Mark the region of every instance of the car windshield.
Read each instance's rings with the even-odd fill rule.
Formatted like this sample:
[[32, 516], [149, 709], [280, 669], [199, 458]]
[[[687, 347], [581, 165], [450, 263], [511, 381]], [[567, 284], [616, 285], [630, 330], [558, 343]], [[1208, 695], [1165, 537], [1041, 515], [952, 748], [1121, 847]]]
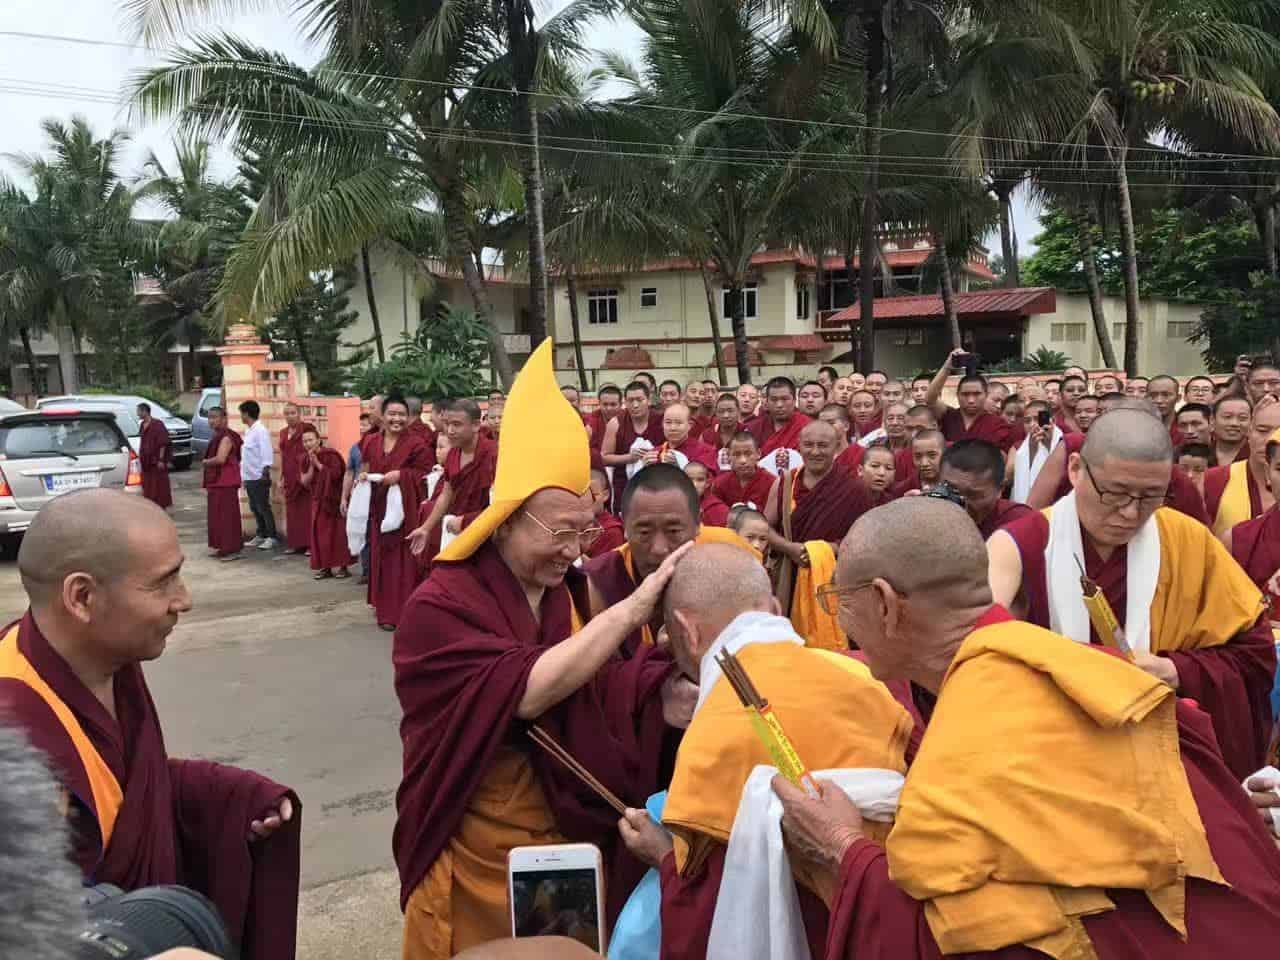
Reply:
[[121, 405], [89, 402], [70, 403], [44, 406], [43, 410], [71, 409], [80, 410], [99, 410], [113, 414], [117, 424], [123, 433], [129, 437], [139, 436], [141, 427], [140, 423], [133, 411]]
[[107, 421], [86, 419], [52, 419], [45, 422], [30, 422], [0, 427], [0, 452], [8, 459], [32, 459], [53, 456], [63, 453], [75, 458], [87, 455], [119, 453], [122, 445], [120, 438]]

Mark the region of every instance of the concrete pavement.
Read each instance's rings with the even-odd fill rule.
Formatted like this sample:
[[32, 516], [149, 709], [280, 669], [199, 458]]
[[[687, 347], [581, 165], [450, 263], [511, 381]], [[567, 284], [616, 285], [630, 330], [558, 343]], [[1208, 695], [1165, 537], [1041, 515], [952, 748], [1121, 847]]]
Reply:
[[[144, 668], [161, 717], [168, 752], [174, 756], [196, 756], [255, 769], [295, 789], [303, 802], [302, 899], [299, 922], [299, 957], [303, 960], [393, 960], [399, 956], [398, 887], [390, 853], [395, 791], [400, 774], [399, 710], [392, 686], [391, 635], [377, 629], [356, 580], [314, 582], [306, 558], [248, 549], [243, 560], [224, 564], [207, 557], [204, 500], [197, 470], [174, 475], [174, 517], [187, 558], [184, 572], [195, 606], [172, 633], [165, 655]], [[7, 619], [20, 615], [25, 605], [12, 548], [0, 558], [0, 608]]]

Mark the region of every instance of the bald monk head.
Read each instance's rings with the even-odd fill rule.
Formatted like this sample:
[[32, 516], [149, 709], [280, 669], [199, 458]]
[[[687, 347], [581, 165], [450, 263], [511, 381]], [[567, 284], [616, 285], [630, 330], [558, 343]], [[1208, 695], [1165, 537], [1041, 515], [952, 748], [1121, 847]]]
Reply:
[[1116, 547], [1127, 543], [1165, 500], [1172, 470], [1173, 452], [1168, 430], [1148, 401], [1141, 400], [1146, 409], [1114, 409], [1098, 418], [1091, 427], [1081, 452], [1069, 456], [1068, 475], [1074, 491], [1082, 530], [1097, 546]]
[[896, 500], [865, 514], [855, 523], [840, 546], [834, 582], [839, 590], [839, 626], [862, 650], [875, 676], [882, 681], [908, 679], [936, 693], [960, 644], [992, 602], [987, 575], [987, 554], [984, 542], [966, 511], [948, 501], [927, 497], [913, 497]]
[[724, 629], [742, 613], [756, 611], [776, 613], [778, 609], [769, 578], [762, 564], [748, 552], [728, 544], [695, 545], [679, 562], [664, 595], [664, 616], [673, 656], [684, 675], [697, 682], [702, 658]]
[[848, 445], [848, 436], [851, 425], [850, 416], [847, 407], [838, 403], [831, 403], [822, 407], [818, 414], [818, 419], [834, 427], [838, 435], [837, 452], [842, 452]]
[[799, 441], [799, 450], [804, 461], [804, 468], [808, 479], [816, 480], [826, 476], [831, 470], [840, 447], [840, 437], [837, 429], [829, 423], [819, 420], [805, 425], [800, 434]]
[[682, 402], [676, 402], [667, 406], [663, 413], [663, 430], [666, 443], [673, 448], [679, 448], [688, 438], [691, 430], [692, 418], [690, 407]]
[[180, 615], [191, 608], [191, 596], [180, 574], [184, 559], [175, 526], [163, 510], [144, 498], [115, 490], [97, 489], [63, 495], [43, 507], [29, 527], [18, 553], [19, 572], [38, 628], [90, 689], [100, 686], [122, 666], [159, 657]]

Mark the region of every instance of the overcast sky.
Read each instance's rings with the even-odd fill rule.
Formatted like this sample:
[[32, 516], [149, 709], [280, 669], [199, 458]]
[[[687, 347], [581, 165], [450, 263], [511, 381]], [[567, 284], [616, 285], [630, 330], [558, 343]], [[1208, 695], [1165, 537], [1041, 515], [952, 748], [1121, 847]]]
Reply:
[[[123, 168], [129, 176], [138, 172], [149, 151], [154, 150], [167, 165], [173, 159], [171, 124], [138, 128], [120, 94], [131, 75], [160, 61], [159, 55], [144, 49], [4, 35], [8, 32], [76, 37], [108, 44], [127, 44], [131, 41], [120, 13], [121, 4], [110, 0], [0, 0], [0, 141], [0, 168], [12, 177], [14, 171], [4, 154], [41, 152], [45, 143], [39, 123], [48, 116], [65, 120], [77, 113], [86, 117], [99, 136], [116, 126], [132, 129], [134, 138], [126, 154]], [[217, 26], [279, 51], [308, 67], [318, 59], [321, 51], [306, 44], [299, 24], [285, 13], [237, 16]], [[640, 32], [629, 22], [595, 24], [588, 36], [588, 45], [595, 49], [619, 49], [633, 57], [639, 50]], [[1020, 204], [1016, 210], [1016, 227], [1022, 254], [1030, 252], [1038, 226], [1032, 213]], [[230, 175], [236, 168], [227, 151], [221, 151], [216, 162], [219, 173]], [[559, 0], [543, 5], [550, 12], [565, 5]], [[988, 241], [995, 254], [1000, 250], [997, 236]]]

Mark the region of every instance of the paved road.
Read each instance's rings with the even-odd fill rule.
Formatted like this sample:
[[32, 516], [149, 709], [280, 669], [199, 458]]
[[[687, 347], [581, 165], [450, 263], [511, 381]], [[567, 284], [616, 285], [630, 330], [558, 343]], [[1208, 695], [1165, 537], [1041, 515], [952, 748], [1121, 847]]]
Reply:
[[[206, 556], [204, 498], [196, 471], [176, 475], [173, 513], [187, 558], [184, 572], [195, 606], [173, 632], [165, 656], [145, 668], [161, 716], [168, 752], [175, 756], [198, 756], [256, 769], [296, 789], [304, 804], [300, 957], [304, 960], [394, 960], [399, 954], [399, 912], [390, 843], [399, 770], [398, 707], [391, 684], [390, 635], [377, 630], [356, 580], [314, 582], [305, 558], [249, 550], [245, 560], [222, 564]], [[11, 548], [0, 559], [0, 612], [9, 620], [26, 607]]]

